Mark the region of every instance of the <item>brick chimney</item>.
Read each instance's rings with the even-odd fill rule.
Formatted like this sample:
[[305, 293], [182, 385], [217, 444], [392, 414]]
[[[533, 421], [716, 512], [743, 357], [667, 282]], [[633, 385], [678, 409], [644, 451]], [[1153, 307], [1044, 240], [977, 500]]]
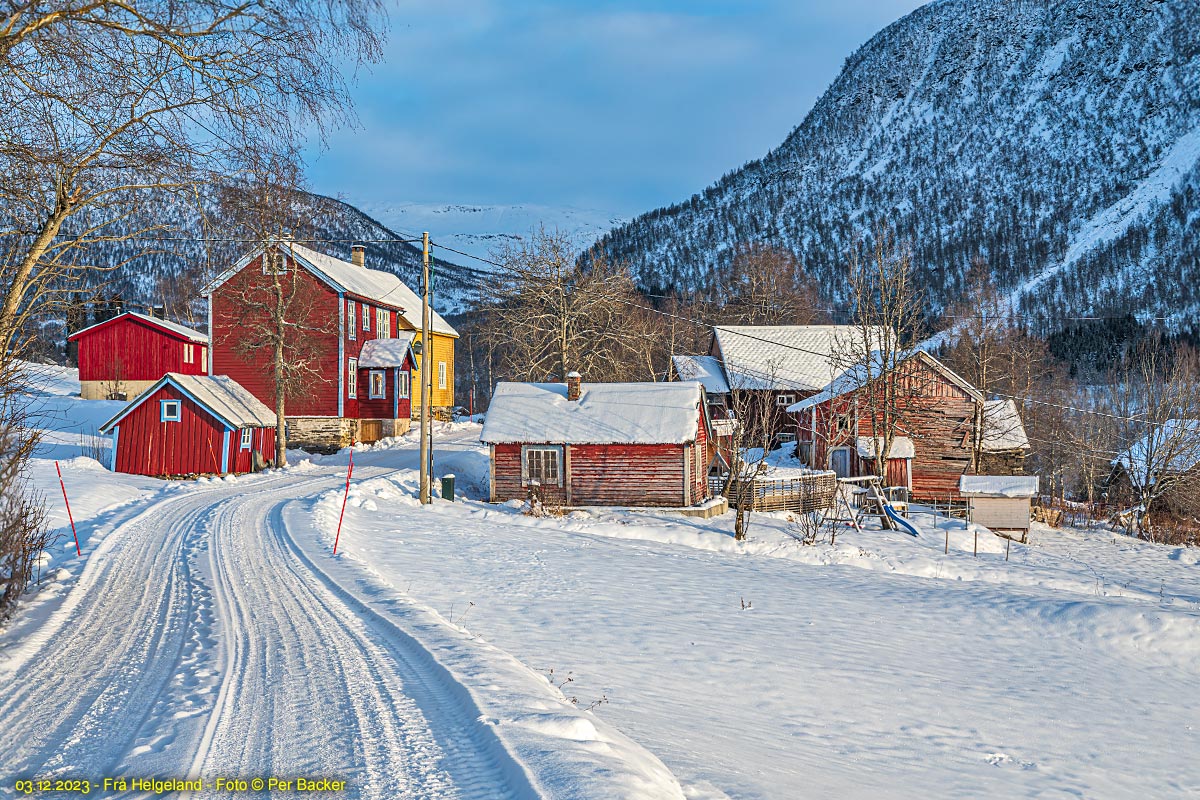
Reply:
[[351, 260], [354, 265], [361, 267], [365, 267], [365, 246], [360, 244], [354, 244], [351, 248]]
[[581, 385], [581, 376], [579, 372], [575, 371], [571, 371], [566, 375], [567, 395], [567, 401], [578, 401], [580, 397]]

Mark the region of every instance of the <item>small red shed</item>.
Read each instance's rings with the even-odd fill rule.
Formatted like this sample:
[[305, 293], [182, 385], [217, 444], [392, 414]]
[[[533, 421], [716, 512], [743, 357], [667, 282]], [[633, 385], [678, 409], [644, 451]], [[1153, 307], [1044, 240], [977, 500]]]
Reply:
[[710, 448], [711, 428], [703, 387], [698, 382], [632, 383], [582, 383], [577, 373], [571, 373], [565, 383], [498, 383], [479, 439], [491, 447], [491, 502], [525, 498], [536, 484], [544, 502], [568, 506], [634, 506], [687, 507], [710, 499], [706, 476], [713, 453]]
[[82, 399], [131, 399], [139, 395], [168, 373], [202, 375], [208, 372], [209, 341], [206, 335], [178, 324], [135, 312], [127, 312], [69, 335], [68, 340], [78, 342], [78, 362]]
[[228, 376], [195, 376], [170, 373], [163, 377], [100, 428], [102, 433], [111, 433], [112, 451], [110, 467], [113, 471], [162, 477], [245, 473], [259, 468], [274, 456], [276, 418], [273, 412]]

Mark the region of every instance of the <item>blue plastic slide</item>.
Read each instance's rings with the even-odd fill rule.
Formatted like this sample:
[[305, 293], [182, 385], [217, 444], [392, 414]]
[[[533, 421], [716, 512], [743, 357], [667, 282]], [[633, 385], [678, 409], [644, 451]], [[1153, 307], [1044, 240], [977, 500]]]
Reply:
[[901, 530], [915, 537], [919, 536], [918, 530], [894, 510], [890, 503], [884, 503], [883, 508], [889, 519]]

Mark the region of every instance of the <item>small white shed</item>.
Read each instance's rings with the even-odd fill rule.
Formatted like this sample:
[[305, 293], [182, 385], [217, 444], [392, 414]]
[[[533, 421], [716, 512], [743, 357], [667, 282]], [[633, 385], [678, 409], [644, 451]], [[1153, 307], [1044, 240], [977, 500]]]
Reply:
[[1039, 481], [1038, 476], [1018, 475], [1008, 476], [964, 475], [960, 478], [960, 492], [969, 502], [972, 521], [995, 531], [1020, 532], [1023, 542], [1030, 527], [1031, 511], [1031, 499], [1038, 493]]

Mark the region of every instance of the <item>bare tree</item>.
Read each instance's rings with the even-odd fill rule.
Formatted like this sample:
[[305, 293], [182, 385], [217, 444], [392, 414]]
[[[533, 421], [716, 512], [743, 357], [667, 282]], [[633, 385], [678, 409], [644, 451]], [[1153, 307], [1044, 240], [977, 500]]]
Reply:
[[31, 580], [38, 556], [49, 544], [49, 534], [45, 526], [45, 511], [40, 499], [31, 489], [26, 480], [25, 467], [38, 440], [37, 432], [26, 428], [28, 397], [22, 392], [24, 377], [20, 372], [21, 362], [9, 361], [0, 371], [0, 620], [7, 618]]
[[1186, 498], [1188, 507], [1200, 488], [1200, 426], [1200, 356], [1187, 346], [1169, 347], [1160, 334], [1155, 334], [1136, 345], [1121, 362], [1109, 385], [1120, 438], [1126, 448], [1115, 461], [1128, 477], [1136, 505], [1134, 523], [1139, 534], [1151, 540], [1155, 535], [1154, 512], [1170, 498]]
[[761, 244], [743, 244], [737, 249], [726, 276], [718, 282], [729, 295], [723, 304], [721, 316], [724, 324], [765, 325], [802, 325], [826, 323], [829, 315], [820, 308], [820, 299], [817, 290], [805, 277], [802, 265], [792, 252]]
[[[733, 427], [730, 445], [730, 470], [726, 478], [723, 494], [732, 499], [735, 506], [735, 540], [744, 540], [749, 526], [749, 520], [754, 504], [754, 481], [762, 470], [773, 441], [772, 428], [769, 422], [774, 411], [774, 393], [738, 384], [736, 377], [732, 383], [728, 401], [729, 414], [737, 422]], [[769, 369], [770, 374], [763, 376], [771, 379], [769, 383], [774, 383], [775, 369]]]

